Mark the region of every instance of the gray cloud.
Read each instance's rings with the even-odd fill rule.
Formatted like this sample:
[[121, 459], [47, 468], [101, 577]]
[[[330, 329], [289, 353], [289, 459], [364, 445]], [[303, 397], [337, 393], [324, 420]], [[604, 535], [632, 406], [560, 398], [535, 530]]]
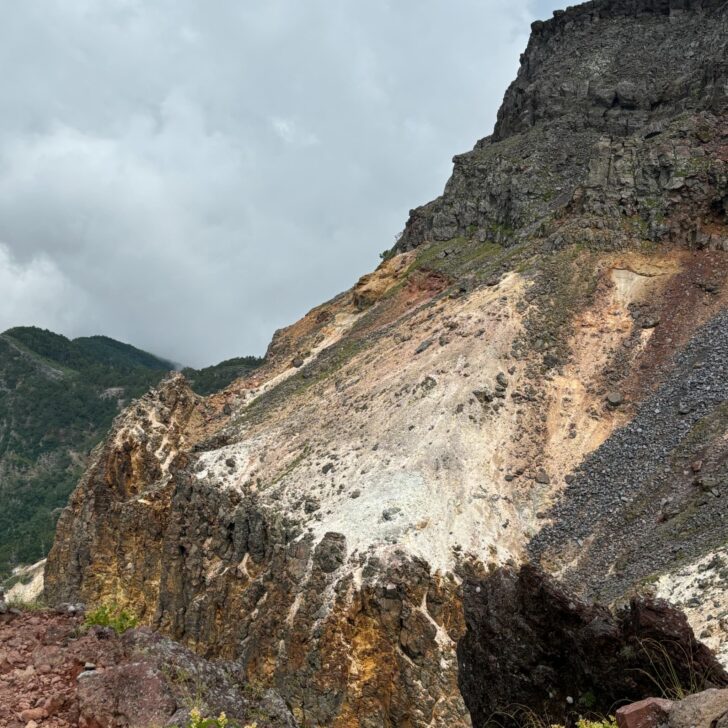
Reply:
[[292, 322], [308, 309], [347, 287], [377, 264], [377, 253], [390, 246], [411, 208], [438, 195], [450, 171], [450, 158], [490, 131], [505, 88], [515, 74], [531, 21], [557, 5], [545, 0], [369, 0], [275, 0], [236, 2], [225, 0], [45, 0], [6, 7], [0, 34], [0, 64], [8, 70], [0, 101], [0, 329], [19, 324], [39, 324], [72, 336], [102, 332], [188, 364], [201, 365], [239, 354], [262, 353], [274, 329]]

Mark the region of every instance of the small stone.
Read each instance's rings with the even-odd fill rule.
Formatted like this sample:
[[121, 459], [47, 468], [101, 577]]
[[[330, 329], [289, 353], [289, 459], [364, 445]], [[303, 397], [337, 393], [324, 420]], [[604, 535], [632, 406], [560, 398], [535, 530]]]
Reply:
[[307, 499], [304, 505], [304, 509], [305, 513], [310, 514], [315, 512], [320, 509], [320, 504], [316, 500], [312, 499]]
[[713, 294], [717, 294], [719, 291], [719, 286], [717, 283], [710, 281], [701, 281], [697, 283], [697, 286], [707, 293]]
[[624, 401], [623, 395], [617, 391], [612, 391], [607, 394], [606, 399], [608, 405], [615, 408], [621, 406]]
[[325, 475], [332, 471], [333, 471], [334, 467], [333, 463], [329, 463], [331, 462], [325, 464], [322, 468], [322, 473]]
[[414, 353], [417, 355], [425, 351], [432, 345], [433, 341], [430, 339], [426, 340], [419, 344]]
[[382, 519], [385, 521], [392, 521], [400, 512], [401, 514], [401, 509], [397, 507], [391, 507], [386, 509], [382, 513]]
[[23, 710], [20, 714], [20, 719], [27, 722], [30, 721], [40, 721], [47, 717], [47, 711], [43, 708], [29, 708], [31, 709]]
[[362, 492], [358, 489], [356, 489], [350, 493], [350, 498], [355, 499], [359, 498]]
[[482, 404], [486, 404], [492, 402], [494, 398], [494, 394], [487, 389], [482, 389], [473, 391], [473, 394], [478, 401]]
[[544, 485], [550, 484], [550, 478], [544, 469], [540, 469], [536, 474], [535, 479], [537, 483]]
[[652, 329], [657, 327], [660, 322], [659, 318], [653, 317], [648, 317], [641, 321], [640, 325], [642, 329]]
[[55, 715], [66, 703], [66, 697], [61, 693], [55, 693], [50, 696], [44, 701], [43, 706], [49, 716]]

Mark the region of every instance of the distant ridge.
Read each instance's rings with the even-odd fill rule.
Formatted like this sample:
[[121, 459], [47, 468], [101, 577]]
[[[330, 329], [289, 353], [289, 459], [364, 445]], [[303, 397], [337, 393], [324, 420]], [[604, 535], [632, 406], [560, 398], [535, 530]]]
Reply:
[[[0, 335], [0, 582], [15, 565], [32, 563], [45, 556], [51, 544], [57, 515], [84, 469], [89, 452], [104, 436], [116, 415], [132, 400], [139, 397], [180, 365], [102, 334], [72, 339], [45, 329], [24, 326], [11, 328]], [[185, 369], [192, 386], [198, 393], [209, 394], [255, 368], [261, 360], [251, 357], [230, 360], [201, 370]]]

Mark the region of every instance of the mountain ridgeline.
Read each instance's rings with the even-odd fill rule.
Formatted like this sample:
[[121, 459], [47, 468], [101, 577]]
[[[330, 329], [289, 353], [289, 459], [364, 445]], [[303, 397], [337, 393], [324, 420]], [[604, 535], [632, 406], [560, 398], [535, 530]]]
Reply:
[[[45, 556], [52, 543], [57, 517], [85, 467], [91, 450], [106, 434], [115, 416], [134, 399], [142, 395], [176, 367], [173, 363], [105, 336], [82, 337], [72, 340], [49, 331], [31, 327], [17, 327], [0, 334], [0, 520], [0, 578], [6, 577], [14, 566], [33, 562]], [[224, 386], [260, 362], [251, 357], [198, 371], [185, 369], [193, 385], [206, 394]]]
[[593, 0], [535, 24], [517, 78], [507, 91], [494, 133], [457, 158], [442, 197], [412, 211], [401, 239], [377, 269], [273, 337], [262, 366], [212, 396], [200, 397], [180, 375], [166, 379], [118, 417], [61, 514], [45, 573], [45, 596], [53, 603], [117, 604], [151, 627], [200, 654], [229, 660], [238, 683], [272, 691], [291, 716], [286, 725], [356, 728], [518, 725], [514, 705], [548, 723], [574, 724], [585, 712], [607, 714], [618, 701], [645, 698], [669, 669], [676, 691], [727, 683], [728, 645], [728, 279], [728, 4], [723, 0]]

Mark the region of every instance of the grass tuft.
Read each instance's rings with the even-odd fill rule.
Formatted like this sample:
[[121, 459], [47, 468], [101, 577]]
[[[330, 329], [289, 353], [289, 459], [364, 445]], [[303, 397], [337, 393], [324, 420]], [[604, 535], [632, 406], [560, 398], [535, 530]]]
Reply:
[[89, 628], [93, 626], [98, 626], [111, 628], [118, 634], [122, 634], [128, 630], [135, 628], [138, 624], [138, 618], [130, 612], [113, 604], [111, 605], [102, 605], [87, 614], [83, 626], [85, 628]]

